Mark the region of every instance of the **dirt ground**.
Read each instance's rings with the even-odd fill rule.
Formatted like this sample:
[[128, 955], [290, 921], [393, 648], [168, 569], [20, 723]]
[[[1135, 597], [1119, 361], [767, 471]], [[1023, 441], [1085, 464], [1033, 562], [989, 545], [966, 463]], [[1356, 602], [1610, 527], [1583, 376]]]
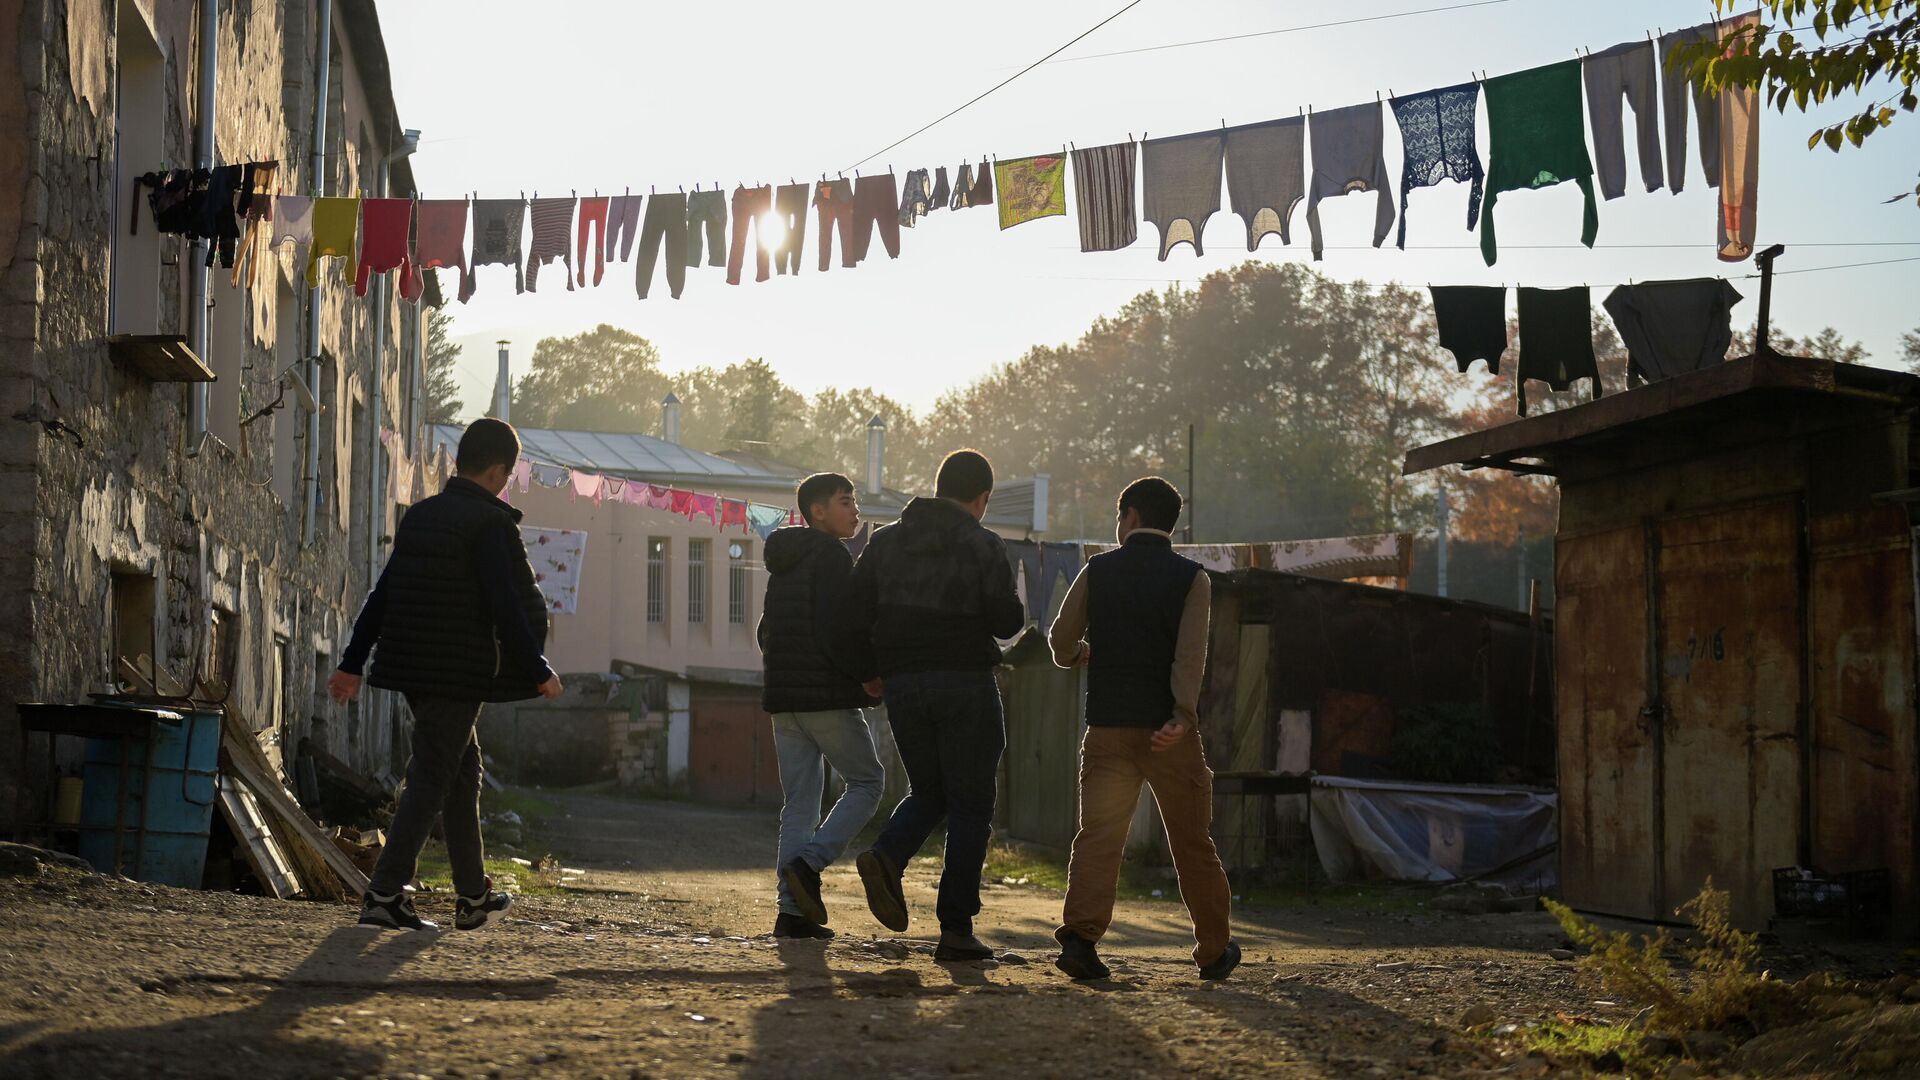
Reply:
[[[1060, 894], [1037, 886], [991, 886], [978, 925], [982, 937], [1004, 953], [998, 963], [936, 964], [932, 958], [935, 859], [922, 857], [909, 869], [910, 932], [891, 936], [869, 917], [851, 861], [824, 874], [836, 940], [826, 945], [771, 940], [773, 818], [766, 812], [566, 794], [540, 840], [577, 873], [564, 895], [523, 897], [507, 921], [482, 933], [407, 934], [355, 928], [352, 908], [155, 887], [52, 869], [0, 881], [0, 1077], [174, 1076], [213, 1077], [434, 1076], [758, 1077], [1019, 1075], [1039, 1078], [1156, 1075], [1349, 1077], [1578, 1074], [1583, 1069], [1524, 1055], [1516, 1042], [1463, 1033], [1457, 1018], [1475, 1004], [1514, 1024], [1567, 1012], [1622, 1023], [1632, 1007], [1598, 1000], [1566, 961], [1550, 957], [1562, 934], [1544, 913], [1470, 916], [1319, 906], [1236, 910], [1236, 932], [1248, 959], [1229, 983], [1201, 984], [1186, 954], [1192, 942], [1178, 900], [1124, 901], [1103, 950], [1117, 973], [1108, 983], [1072, 984], [1050, 967]], [[422, 912], [451, 925], [451, 896], [424, 897]]]

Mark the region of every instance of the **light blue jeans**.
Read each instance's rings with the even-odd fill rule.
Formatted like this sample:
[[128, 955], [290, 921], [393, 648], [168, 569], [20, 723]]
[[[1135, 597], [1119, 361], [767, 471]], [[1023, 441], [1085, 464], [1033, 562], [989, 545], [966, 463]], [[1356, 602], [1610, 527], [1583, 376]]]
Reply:
[[[775, 713], [772, 717], [779, 771], [783, 790], [776, 869], [797, 857], [818, 871], [834, 862], [875, 813], [884, 792], [885, 772], [877, 756], [865, 712], [856, 708], [826, 711]], [[848, 785], [823, 821], [819, 815], [825, 784], [825, 767], [830, 765]], [[778, 883], [778, 908], [781, 913], [801, 914], [784, 882]]]

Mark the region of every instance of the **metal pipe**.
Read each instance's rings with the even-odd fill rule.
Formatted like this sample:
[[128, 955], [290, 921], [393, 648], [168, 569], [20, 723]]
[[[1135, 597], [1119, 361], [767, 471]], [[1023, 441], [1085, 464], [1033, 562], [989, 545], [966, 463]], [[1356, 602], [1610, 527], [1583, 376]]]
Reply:
[[[218, 0], [201, 0], [198, 46], [197, 125], [195, 136], [195, 162], [198, 169], [213, 169], [215, 162], [215, 116], [217, 81]], [[204, 362], [208, 354], [208, 240], [196, 236], [190, 244], [189, 289], [189, 347]], [[189, 400], [189, 430], [186, 451], [188, 457], [198, 456], [208, 431], [210, 388], [204, 381], [191, 384]]]
[[1785, 251], [1784, 245], [1774, 244], [1754, 257], [1761, 273], [1761, 282], [1754, 350], [1754, 355], [1774, 355], [1770, 343], [1770, 311], [1774, 260]]
[[[309, 192], [314, 197], [324, 196], [326, 190], [325, 153], [327, 107], [330, 90], [331, 24], [332, 0], [316, 0], [317, 41], [314, 113], [311, 141]], [[308, 415], [306, 456], [307, 490], [303, 543], [310, 546], [315, 538], [319, 500], [320, 412], [316, 409]], [[306, 372], [309, 389], [319, 398], [321, 315], [319, 286], [309, 289]]]

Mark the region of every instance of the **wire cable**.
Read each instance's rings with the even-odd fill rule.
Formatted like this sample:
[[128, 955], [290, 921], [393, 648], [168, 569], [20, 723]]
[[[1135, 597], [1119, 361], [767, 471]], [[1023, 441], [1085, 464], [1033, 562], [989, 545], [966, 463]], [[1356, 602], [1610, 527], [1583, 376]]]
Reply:
[[1470, 2], [1420, 9], [1287, 27], [1264, 31], [1179, 42], [1099, 53], [1067, 57], [1054, 62], [1063, 63], [1137, 54], [1321, 29], [1375, 22], [1419, 15], [1439, 13], [1506, 3], [1511, 0], [1474, 0]]

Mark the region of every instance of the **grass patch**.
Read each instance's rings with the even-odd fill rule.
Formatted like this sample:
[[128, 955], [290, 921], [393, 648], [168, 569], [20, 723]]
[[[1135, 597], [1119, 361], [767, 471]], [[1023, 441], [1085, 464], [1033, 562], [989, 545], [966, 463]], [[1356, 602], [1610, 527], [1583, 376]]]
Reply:
[[[495, 887], [522, 896], [559, 896], [565, 894], [558, 882], [558, 875], [540, 873], [505, 858], [486, 857], [485, 871], [494, 878]], [[416, 872], [421, 883], [437, 891], [452, 892], [454, 887], [444, 844], [432, 840], [422, 852]]]
[[1581, 1058], [1592, 1063], [1613, 1054], [1620, 1063], [1607, 1071], [1643, 1071], [1652, 1069], [1658, 1060], [1643, 1050], [1643, 1033], [1620, 1025], [1585, 1024], [1551, 1020], [1523, 1030], [1520, 1036], [1528, 1050], [1537, 1050], [1557, 1058]]
[[557, 815], [561, 811], [558, 804], [528, 789], [510, 786], [503, 790], [483, 789], [481, 799], [482, 813], [498, 813], [513, 811], [529, 824], [539, 818]]

